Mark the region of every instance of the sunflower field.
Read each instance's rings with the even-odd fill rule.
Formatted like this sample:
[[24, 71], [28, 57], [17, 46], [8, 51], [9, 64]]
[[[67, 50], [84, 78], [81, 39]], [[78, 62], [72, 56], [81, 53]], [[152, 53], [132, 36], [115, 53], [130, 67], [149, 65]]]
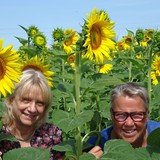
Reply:
[[[110, 92], [113, 87], [124, 82], [136, 82], [147, 88], [150, 100], [150, 119], [160, 121], [160, 97], [159, 93], [160, 87], [160, 31], [152, 29], [143, 29], [139, 28], [135, 31], [127, 30], [127, 35], [125, 35], [119, 40], [116, 39], [116, 33], [114, 29], [115, 22], [111, 21], [109, 16], [106, 11], [94, 8], [89, 15], [88, 13], [82, 25], [81, 32], [71, 29], [55, 28], [52, 32], [53, 43], [47, 47], [47, 39], [44, 33], [36, 26], [32, 25], [27, 28], [24, 26], [19, 26], [26, 34], [26, 38], [16, 37], [21, 44], [18, 50], [13, 50], [11, 45], [3, 48], [3, 43], [4, 39], [0, 39], [0, 115], [2, 116], [4, 109], [3, 101], [6, 96], [14, 91], [14, 83], [19, 81], [19, 77], [21, 76], [21, 72], [27, 68], [33, 68], [41, 71], [47, 79], [53, 93], [53, 101], [49, 116], [48, 121], [55, 124], [62, 129], [64, 141], [63, 143], [54, 147], [54, 150], [65, 151], [66, 155], [66, 160], [97, 160], [94, 156], [88, 153], [82, 153], [90, 147], [86, 142], [87, 138], [92, 134], [98, 134], [103, 129], [111, 125], [111, 121], [109, 105]], [[160, 145], [160, 130], [158, 129], [148, 137], [148, 142], [151, 146], [150, 149], [144, 148], [135, 149], [129, 144], [121, 140], [112, 140], [105, 143], [105, 151], [100, 160], [120, 160], [124, 159], [133, 160], [149, 160], [160, 159], [160, 150], [156, 147]], [[49, 149], [29, 148], [21, 148], [5, 153], [3, 159], [7, 160], [13, 159], [20, 160], [23, 155], [23, 160], [33, 159], [40, 160], [49, 160]], [[7, 138], [0, 135], [0, 139]], [[32, 156], [28, 158], [28, 152]], [[16, 157], [18, 153], [19, 158]]]

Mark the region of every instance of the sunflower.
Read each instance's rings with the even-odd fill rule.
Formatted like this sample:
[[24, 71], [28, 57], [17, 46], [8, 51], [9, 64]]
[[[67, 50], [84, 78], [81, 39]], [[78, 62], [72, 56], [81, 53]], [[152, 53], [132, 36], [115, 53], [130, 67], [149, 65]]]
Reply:
[[28, 30], [28, 34], [31, 38], [32, 37], [39, 33], [39, 29], [35, 26], [30, 26]]
[[72, 54], [70, 55], [69, 56], [67, 59], [68, 62], [73, 69], [75, 66], [75, 54]]
[[137, 43], [134, 41], [132, 36], [128, 35], [129, 36], [124, 36], [122, 40], [122, 42], [123, 40], [125, 44], [129, 46], [128, 48], [130, 48], [131, 44], [132, 45]]
[[152, 29], [146, 29], [145, 34], [145, 38], [149, 40], [152, 39], [153, 35], [155, 31]]
[[67, 54], [71, 54], [74, 53], [74, 49], [76, 48], [76, 43], [78, 40], [78, 35], [76, 31], [71, 29], [68, 29], [64, 31], [64, 35], [65, 39], [63, 44], [64, 50]]
[[160, 76], [160, 58], [157, 54], [154, 60], [153, 59], [152, 66], [151, 64], [152, 70], [151, 74], [152, 82], [155, 86], [156, 85], [158, 84], [158, 80]]
[[3, 42], [5, 40], [1, 39], [0, 40], [0, 96], [1, 98], [1, 93], [5, 98], [7, 95], [7, 93], [12, 93], [12, 89], [15, 89], [14, 82], [19, 82], [20, 74], [21, 76], [20, 66], [22, 66], [18, 63], [19, 59], [19, 56], [15, 50], [11, 50], [13, 46], [11, 45], [8, 46], [4, 48], [2, 48]]
[[124, 51], [126, 49], [126, 45], [125, 45], [124, 41], [121, 41], [117, 42], [116, 46], [117, 50], [122, 51]]
[[158, 80], [157, 77], [160, 77], [160, 72], [158, 72], [154, 71], [156, 72], [152, 71], [151, 74], [152, 83], [153, 85], [157, 85], [158, 84]]
[[48, 81], [48, 83], [51, 87], [53, 86], [52, 82], [52, 78], [50, 77], [55, 73], [51, 71], [49, 71], [50, 65], [45, 65], [44, 59], [43, 57], [39, 58], [38, 59], [37, 54], [36, 56], [31, 58], [32, 59], [26, 59], [25, 63], [24, 61], [22, 68], [22, 71], [29, 68], [32, 68], [36, 70], [40, 70], [44, 75]]
[[105, 65], [101, 65], [99, 69], [99, 73], [108, 74], [111, 69], [112, 71], [113, 65], [111, 64], [103, 64]]
[[138, 59], [142, 59], [142, 54], [136, 54], [136, 58]]
[[153, 61], [152, 65], [152, 69], [158, 72], [160, 72], [160, 57], [156, 55], [155, 59]]
[[147, 44], [148, 40], [146, 38], [145, 40], [140, 42], [140, 46], [145, 47], [146, 47], [148, 43]]
[[88, 19], [86, 20], [84, 25], [83, 30], [85, 37], [85, 42], [83, 46], [84, 48], [85, 46], [87, 50], [85, 54], [86, 58], [88, 58], [93, 61], [94, 57], [96, 61], [102, 64], [103, 64], [104, 60], [104, 59], [108, 59], [110, 56], [110, 49], [114, 49], [115, 47], [115, 42], [112, 40], [115, 36], [115, 32], [112, 30], [114, 26], [114, 22], [112, 22], [110, 21], [107, 13], [103, 11], [97, 11], [96, 8], [92, 10], [91, 15], [87, 15]]
[[62, 41], [64, 36], [64, 32], [63, 32], [62, 28], [57, 28], [53, 30], [52, 33], [52, 37], [54, 40], [55, 41]]
[[40, 47], [44, 47], [46, 44], [46, 38], [43, 34], [39, 33], [40, 34], [36, 34], [33, 39], [33, 44], [36, 46]]

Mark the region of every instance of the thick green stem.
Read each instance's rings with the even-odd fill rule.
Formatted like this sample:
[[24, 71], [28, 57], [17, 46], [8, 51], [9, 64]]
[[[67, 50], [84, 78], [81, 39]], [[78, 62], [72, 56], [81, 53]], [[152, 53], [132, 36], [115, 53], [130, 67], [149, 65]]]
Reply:
[[77, 127], [76, 132], [77, 133], [75, 139], [76, 137], [76, 148], [77, 158], [78, 160], [81, 154], [82, 156], [82, 139], [80, 127]]
[[[80, 53], [78, 52], [76, 53], [75, 62], [75, 98], [76, 96], [75, 110], [76, 116], [79, 116], [80, 114], [80, 107], [81, 103], [80, 96], [80, 74], [81, 76], [80, 69]], [[77, 127], [76, 132], [76, 145], [77, 157], [79, 160], [79, 157], [82, 153], [82, 143], [81, 139], [82, 140], [80, 127]]]
[[[97, 109], [100, 113], [100, 100], [99, 93], [97, 93], [96, 98], [96, 103]], [[99, 122], [98, 126], [100, 132], [101, 130], [101, 124]]]
[[[65, 71], [64, 66], [64, 60], [62, 58], [61, 65], [61, 73], [63, 78], [62, 81], [65, 82], [64, 75], [64, 69]], [[65, 111], [66, 109], [66, 100], [65, 96], [61, 98], [63, 98], [63, 105]]]
[[75, 90], [76, 104], [75, 109], [76, 115], [79, 115], [80, 113], [80, 53], [78, 52], [76, 53], [75, 62]]

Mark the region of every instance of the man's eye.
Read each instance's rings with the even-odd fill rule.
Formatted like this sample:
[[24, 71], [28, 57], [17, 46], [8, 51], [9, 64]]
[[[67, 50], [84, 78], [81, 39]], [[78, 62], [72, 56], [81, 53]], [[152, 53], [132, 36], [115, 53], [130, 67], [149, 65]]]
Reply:
[[125, 114], [121, 113], [117, 113], [116, 116], [125, 116]]
[[143, 113], [135, 113], [131, 116], [138, 117], [142, 117], [143, 115]]

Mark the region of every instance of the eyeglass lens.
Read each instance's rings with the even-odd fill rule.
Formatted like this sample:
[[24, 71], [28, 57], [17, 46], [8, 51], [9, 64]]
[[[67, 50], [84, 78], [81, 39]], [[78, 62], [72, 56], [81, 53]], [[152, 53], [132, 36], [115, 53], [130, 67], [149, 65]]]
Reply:
[[138, 121], [136, 122], [141, 121], [142, 121], [144, 117], [146, 114], [146, 112], [130, 112], [132, 113], [124, 112], [113, 112], [114, 118], [118, 121], [120, 122], [125, 121], [128, 117], [132, 117], [130, 118], [134, 121]]

